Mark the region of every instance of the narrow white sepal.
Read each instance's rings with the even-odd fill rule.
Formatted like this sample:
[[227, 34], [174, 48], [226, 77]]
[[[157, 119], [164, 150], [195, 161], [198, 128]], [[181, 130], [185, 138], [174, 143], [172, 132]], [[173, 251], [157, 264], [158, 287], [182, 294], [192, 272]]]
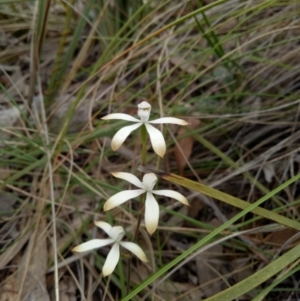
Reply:
[[144, 190], [140, 189], [136, 190], [128, 190], [122, 191], [114, 195], [108, 199], [104, 205], [104, 211], [110, 210], [122, 204], [128, 200], [136, 197], [140, 195], [145, 192]]
[[163, 157], [166, 151], [166, 144], [163, 136], [161, 132], [150, 124], [145, 123], [146, 128], [150, 138], [151, 144], [156, 154], [160, 156], [161, 157]]
[[112, 139], [111, 146], [112, 150], [115, 151], [119, 148], [130, 134], [133, 131], [142, 125], [142, 124], [139, 120], [139, 123], [121, 128], [114, 136]]
[[93, 239], [89, 241], [81, 244], [72, 249], [73, 252], [84, 252], [99, 248], [103, 247], [112, 243], [114, 243], [114, 240], [112, 239]]
[[120, 245], [128, 250], [137, 256], [140, 260], [144, 262], [148, 262], [147, 258], [145, 254], [141, 248], [136, 244], [131, 242], [120, 242]]
[[95, 221], [94, 224], [98, 227], [102, 229], [104, 231], [105, 231], [106, 234], [109, 235], [110, 230], [111, 232], [112, 226], [105, 222], [101, 221]]
[[147, 192], [147, 194], [145, 204], [145, 224], [146, 228], [150, 235], [152, 235], [155, 231], [157, 229], [159, 218], [159, 207], [157, 202], [152, 194], [153, 193]]
[[161, 195], [176, 199], [177, 200], [185, 205], [187, 205], [189, 206], [188, 200], [181, 194], [177, 192], [170, 190], [152, 190], [152, 193], [157, 195]]
[[149, 123], [156, 124], [176, 124], [181, 125], [185, 126], [183, 125], [188, 125], [189, 123], [184, 120], [178, 118], [172, 117], [162, 117], [164, 118], [160, 118], [150, 121], [149, 122]]
[[103, 276], [107, 276], [111, 274], [114, 270], [119, 260], [120, 256], [120, 252], [119, 243], [115, 243], [109, 253], [107, 257], [104, 265], [102, 270]]
[[112, 113], [114, 114], [110, 114], [103, 117], [100, 119], [107, 120], [111, 120], [113, 119], [122, 120], [134, 122], [141, 122], [140, 120], [127, 114], [121, 113]]
[[130, 173], [122, 172], [113, 172], [111, 173], [114, 177], [122, 179], [134, 185], [139, 188], [144, 189], [146, 189], [145, 188], [142, 182], [134, 175]]

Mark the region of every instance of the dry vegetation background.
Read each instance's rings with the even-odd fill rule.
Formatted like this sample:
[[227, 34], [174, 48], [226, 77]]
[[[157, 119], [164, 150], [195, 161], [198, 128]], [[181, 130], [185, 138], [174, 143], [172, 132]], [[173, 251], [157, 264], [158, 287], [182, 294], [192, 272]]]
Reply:
[[[277, 259], [299, 244], [299, 184], [296, 180], [286, 185], [282, 184], [299, 174], [300, 156], [299, 152], [300, 28], [300, 4], [296, 1], [247, 0], [209, 1], [141, 1], [96, 0], [38, 1], [0, 0], [0, 7], [0, 157], [0, 301], [55, 300], [55, 288], [58, 284], [60, 301], [89, 300], [120, 300], [126, 296], [126, 260], [122, 260], [112, 277], [102, 278], [101, 270], [108, 248], [80, 257], [70, 251], [73, 247], [93, 237], [102, 238], [105, 234], [93, 227], [93, 220], [105, 220], [124, 225], [129, 241], [134, 233], [136, 218], [136, 201], [104, 215], [102, 207], [107, 197], [129, 186], [109, 175], [113, 171], [136, 172], [140, 162], [138, 133], [133, 134], [117, 153], [110, 150], [110, 139], [123, 122], [104, 122], [99, 118], [111, 112], [122, 112], [135, 115], [137, 104], [145, 99], [152, 104], [153, 117], [172, 116], [184, 118], [190, 122], [188, 130], [171, 126], [163, 128], [168, 145], [168, 154], [158, 163], [154, 155], [149, 157], [149, 164], [161, 170], [170, 171], [251, 203], [279, 189], [260, 206], [286, 217], [294, 223], [294, 227], [277, 226], [270, 220], [248, 212], [206, 243], [213, 243], [209, 249], [200, 248], [182, 264], [178, 262], [162, 274], [166, 277], [161, 284], [156, 276], [129, 300], [217, 300], [300, 300], [299, 281], [299, 254], [276, 273], [251, 287], [250, 277], [272, 263], [277, 267]], [[133, 261], [131, 291], [220, 226], [238, 214], [240, 209], [208, 196], [161, 180], [158, 187], [175, 189], [188, 197], [192, 207], [188, 209], [168, 199], [160, 199], [161, 211], [159, 231], [150, 238], [143, 228], [138, 242], [148, 255], [149, 265]], [[251, 289], [227, 296], [212, 297], [246, 279]]]

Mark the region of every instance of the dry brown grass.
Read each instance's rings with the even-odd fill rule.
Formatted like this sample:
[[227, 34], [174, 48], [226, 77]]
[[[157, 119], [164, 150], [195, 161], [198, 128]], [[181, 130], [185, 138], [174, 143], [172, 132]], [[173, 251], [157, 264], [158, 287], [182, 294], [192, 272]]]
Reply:
[[[134, 203], [115, 210], [110, 214], [103, 214], [102, 207], [106, 198], [126, 186], [110, 176], [110, 172], [118, 170], [135, 172], [140, 163], [140, 145], [135, 133], [117, 153], [112, 152], [109, 145], [111, 136], [123, 123], [105, 123], [99, 118], [110, 112], [123, 112], [134, 115], [136, 104], [145, 99], [152, 103], [154, 115], [178, 116], [200, 122], [186, 132], [179, 133], [177, 126], [164, 129], [168, 142], [168, 153], [162, 161], [156, 161], [155, 156], [149, 155], [149, 163], [164, 170], [177, 173], [252, 203], [299, 172], [299, 97], [300, 83], [299, 34], [299, 4], [295, 1], [224, 1], [201, 14], [188, 15], [200, 8], [198, 1], [152, 1], [143, 7], [143, 1], [83, 1], [21, 2], [8, 1], [0, 6], [0, 84], [1, 88], [0, 179], [2, 190], [0, 196], [0, 268], [0, 300], [55, 300], [55, 285], [60, 300], [119, 300], [125, 295], [126, 279], [126, 259], [111, 278], [102, 279], [101, 268], [107, 249], [79, 258], [70, 251], [74, 246], [92, 237], [102, 237], [103, 233], [93, 228], [93, 220], [105, 219], [124, 225], [129, 239], [134, 235], [137, 208]], [[294, 230], [285, 228], [275, 233], [257, 230], [214, 245], [210, 250], [201, 253], [170, 275], [169, 279], [152, 291], [154, 300], [198, 300], [218, 293], [258, 271], [299, 242], [299, 234]], [[142, 226], [139, 243], [147, 253], [151, 263], [145, 266], [135, 261], [132, 268], [132, 287], [138, 284], [240, 211], [235, 208], [178, 186], [178, 190], [190, 198], [191, 209], [183, 208], [168, 200], [160, 201], [169, 210], [161, 210], [160, 227], [156, 235], [149, 237]], [[264, 208], [275, 211], [294, 220], [299, 220], [299, 183], [295, 182], [264, 203]], [[299, 270], [283, 280], [267, 295], [266, 300], [298, 300]], [[237, 223], [233, 232], [244, 231], [269, 224], [268, 220], [255, 218], [251, 213]], [[274, 276], [262, 285], [242, 296], [240, 300], [250, 300], [275, 281]], [[139, 300], [156, 285], [154, 281], [134, 300]], [[277, 277], [288, 275], [291, 265]], [[167, 188], [175, 188], [165, 182], [159, 184]], [[222, 237], [233, 233], [224, 232]]]

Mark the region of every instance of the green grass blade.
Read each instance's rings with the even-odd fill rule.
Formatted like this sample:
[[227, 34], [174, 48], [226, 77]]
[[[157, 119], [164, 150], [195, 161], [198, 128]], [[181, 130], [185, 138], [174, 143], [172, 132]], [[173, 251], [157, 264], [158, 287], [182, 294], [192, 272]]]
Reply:
[[[153, 282], [158, 278], [165, 274], [170, 269], [178, 264], [189, 255], [191, 254], [209, 242], [213, 238], [224, 230], [230, 226], [242, 217], [253, 210], [253, 209], [267, 200], [272, 196], [276, 194], [296, 181], [300, 178], [300, 174], [295, 176], [278, 187], [272, 191], [268, 194], [249, 206], [219, 227], [214, 230], [209, 234], [190, 248], [184, 252], [154, 274], [152, 275], [141, 284], [121, 301], [128, 301], [137, 294]], [[166, 173], [157, 171], [153, 169], [149, 169], [141, 167], [139, 167], [139, 170], [145, 172], [154, 172], [159, 176], [173, 183], [181, 185], [184, 178], [180, 177], [181, 181], [171, 176], [176, 176]], [[297, 252], [293, 252], [288, 256], [291, 262], [299, 257], [300, 246], [298, 246]], [[300, 228], [300, 224], [297, 227], [298, 231]], [[284, 256], [285, 264], [286, 262], [285, 258]], [[294, 254], [296, 253], [298, 257]], [[193, 183], [200, 184], [195, 182]], [[293, 260], [290, 259], [293, 258]]]
[[[153, 172], [164, 179], [172, 183], [180, 185], [187, 188], [198, 192], [224, 202], [231, 205], [244, 210], [248, 210], [248, 212], [252, 212], [258, 215], [274, 221], [278, 223], [297, 230], [300, 230], [300, 223], [294, 220], [287, 218], [276, 213], [263, 208], [257, 207], [270, 198], [279, 191], [283, 189], [300, 178], [300, 174], [296, 175], [288, 181], [284, 183], [277, 188], [271, 192], [267, 194], [262, 198], [253, 204], [250, 204], [240, 199], [227, 194], [202, 184], [185, 178], [174, 174], [157, 171], [151, 169], [151, 172]], [[273, 192], [276, 191], [276, 193]]]
[[251, 276], [241, 281], [237, 284], [227, 289], [216, 295], [206, 299], [206, 301], [226, 301], [233, 300], [244, 294], [248, 292], [272, 277], [278, 273], [296, 260], [300, 257], [300, 244], [274, 261], [270, 264]]

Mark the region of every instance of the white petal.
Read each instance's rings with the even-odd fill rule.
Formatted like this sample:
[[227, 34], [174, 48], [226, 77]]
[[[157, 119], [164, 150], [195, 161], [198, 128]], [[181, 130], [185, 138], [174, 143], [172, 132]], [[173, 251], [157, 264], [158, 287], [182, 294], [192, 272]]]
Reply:
[[112, 113], [114, 114], [110, 114], [103, 117], [100, 119], [107, 120], [111, 120], [113, 119], [122, 120], [134, 122], [140, 122], [140, 120], [127, 114], [119, 113]]
[[272, 181], [272, 178], [276, 175], [274, 163], [270, 163], [272, 164], [264, 165], [263, 167], [264, 177], [265, 175], [265, 180], [269, 183], [273, 182]]
[[163, 157], [166, 151], [166, 146], [164, 138], [161, 132], [157, 129], [152, 126], [152, 125], [145, 123], [146, 128], [149, 135], [152, 146], [157, 155], [158, 155], [161, 157]]
[[122, 226], [115, 226], [114, 228], [113, 226], [109, 233], [109, 236], [113, 239], [115, 240], [113, 241], [119, 241], [124, 237], [125, 233], [125, 232]]
[[109, 235], [109, 233], [112, 228], [112, 226], [105, 222], [101, 221], [95, 221], [94, 224], [98, 227], [102, 229], [104, 231]]
[[148, 262], [147, 258], [145, 254], [141, 248], [136, 244], [131, 242], [120, 242], [120, 245], [128, 250], [137, 256], [140, 260], [144, 262]]
[[187, 205], [189, 206], [188, 200], [181, 194], [177, 192], [170, 190], [152, 190], [152, 193], [157, 195], [161, 195], [176, 199], [177, 200], [185, 205]]
[[111, 274], [114, 270], [119, 260], [120, 255], [120, 251], [119, 244], [117, 243], [115, 243], [112, 248], [108, 255], [102, 270], [103, 276], [107, 276]]
[[139, 120], [139, 123], [121, 128], [114, 136], [111, 143], [111, 147], [113, 151], [116, 151], [123, 143], [130, 134], [133, 131], [142, 125], [142, 124]]
[[119, 178], [125, 180], [134, 185], [142, 189], [146, 189], [145, 188], [142, 182], [134, 175], [130, 173], [122, 172], [113, 172], [111, 173], [114, 177]]
[[114, 195], [108, 199], [104, 205], [104, 211], [110, 210], [122, 204], [128, 200], [136, 197], [140, 195], [145, 192], [144, 190], [140, 189], [136, 190], [128, 190], [122, 191]]
[[188, 125], [189, 123], [184, 120], [178, 118], [170, 117], [162, 117], [164, 118], [160, 118], [150, 121], [149, 122], [149, 123], [156, 124], [173, 124], [184, 125]]
[[147, 192], [146, 200], [145, 205], [145, 222], [146, 228], [150, 235], [157, 229], [159, 217], [159, 207], [157, 202], [152, 194], [153, 193]]
[[94, 239], [87, 242], [81, 244], [72, 249], [73, 252], [84, 252], [88, 251], [108, 245], [115, 242], [114, 241], [113, 239]]
[[147, 190], [152, 190], [154, 187], [157, 181], [157, 176], [153, 173], [148, 173], [143, 176], [143, 183]]

